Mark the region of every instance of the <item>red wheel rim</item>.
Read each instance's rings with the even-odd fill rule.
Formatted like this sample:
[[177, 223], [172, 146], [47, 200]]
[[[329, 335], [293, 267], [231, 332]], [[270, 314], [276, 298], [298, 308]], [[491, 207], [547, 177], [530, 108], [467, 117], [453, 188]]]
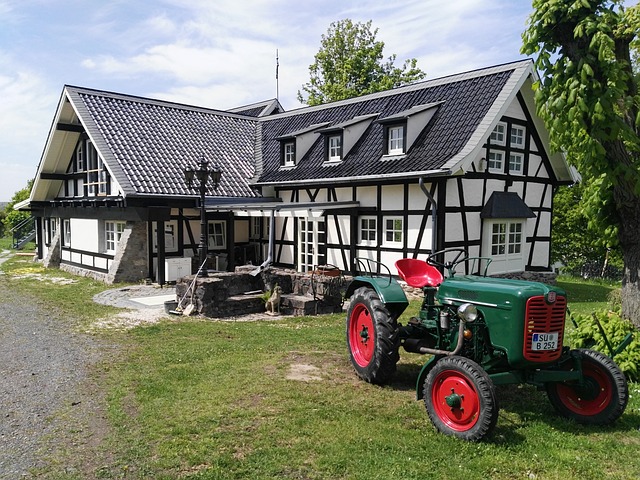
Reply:
[[583, 364], [583, 373], [587, 387], [583, 388], [578, 387], [567, 384], [557, 384], [557, 392], [560, 400], [567, 409], [576, 414], [587, 416], [597, 415], [607, 408], [611, 404], [613, 393], [613, 388], [610, 380], [605, 370], [596, 365], [585, 361]]
[[[458, 432], [463, 432], [471, 429], [477, 423], [480, 412], [480, 403], [478, 394], [471, 381], [463, 374], [454, 370], [445, 370], [436, 376], [431, 392], [431, 401], [435, 412], [443, 423], [449, 428]], [[456, 401], [451, 400], [453, 396], [457, 396]], [[449, 403], [457, 403], [453, 407]]]
[[350, 318], [348, 335], [350, 350], [354, 360], [359, 366], [364, 367], [368, 366], [374, 354], [375, 346], [375, 332], [373, 324], [373, 320], [369, 311], [363, 304], [359, 304], [354, 307]]

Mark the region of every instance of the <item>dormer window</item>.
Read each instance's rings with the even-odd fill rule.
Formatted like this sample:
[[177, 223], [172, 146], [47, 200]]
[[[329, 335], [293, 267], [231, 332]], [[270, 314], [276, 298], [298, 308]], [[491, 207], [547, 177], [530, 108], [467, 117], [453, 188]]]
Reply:
[[295, 141], [289, 142], [284, 142], [282, 148], [283, 158], [282, 165], [285, 167], [291, 167], [295, 166]]
[[336, 135], [331, 135], [327, 137], [327, 161], [331, 162], [342, 161], [342, 135], [338, 134]]
[[391, 155], [397, 155], [405, 153], [405, 125], [392, 125], [387, 127], [386, 132], [387, 141], [386, 144], [386, 154]]

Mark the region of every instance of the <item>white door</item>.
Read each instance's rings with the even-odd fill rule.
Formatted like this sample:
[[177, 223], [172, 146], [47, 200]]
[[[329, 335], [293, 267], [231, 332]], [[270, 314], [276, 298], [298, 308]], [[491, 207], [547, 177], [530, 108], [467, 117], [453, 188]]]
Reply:
[[520, 219], [494, 219], [487, 220], [484, 226], [483, 243], [483, 256], [493, 258], [489, 268], [489, 273], [494, 274], [524, 271], [524, 247], [523, 243], [524, 237], [524, 222]]
[[298, 260], [298, 270], [302, 272], [308, 272], [313, 270], [314, 266], [326, 264], [326, 251], [325, 247], [326, 239], [326, 228], [324, 219], [304, 218], [299, 218], [299, 225]]

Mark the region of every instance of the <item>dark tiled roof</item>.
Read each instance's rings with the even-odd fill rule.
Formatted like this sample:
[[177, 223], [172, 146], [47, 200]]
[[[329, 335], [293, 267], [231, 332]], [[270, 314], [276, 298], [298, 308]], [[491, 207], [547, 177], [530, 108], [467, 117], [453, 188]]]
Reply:
[[[515, 62], [513, 69], [509, 66], [465, 76], [453, 76], [450, 80], [442, 79], [378, 94], [316, 107], [310, 107], [261, 119], [262, 129], [263, 170], [257, 183], [302, 182], [309, 179], [348, 179], [425, 172], [440, 169], [466, 145], [500, 94], [516, 68], [523, 65]], [[442, 102], [437, 111], [406, 155], [391, 159], [381, 160], [383, 152], [383, 126], [378, 122], [373, 122], [342, 163], [325, 164], [324, 144], [321, 135], [295, 168], [280, 169], [280, 143], [278, 139], [311, 125], [329, 122], [334, 125], [361, 115], [379, 114], [379, 118], [391, 117], [418, 105]]]
[[187, 189], [183, 171], [188, 166], [195, 167], [203, 154], [210, 164], [220, 166], [223, 172], [220, 185], [214, 193], [209, 187], [208, 195], [235, 197], [257, 197], [258, 193], [247, 185], [255, 173], [255, 140], [257, 120], [235, 114], [130, 96], [73, 87], [66, 87], [67, 94], [80, 114], [82, 121], [106, 163], [126, 195], [194, 195], [196, 191]]
[[228, 112], [240, 114], [253, 117], [260, 117], [283, 112], [284, 110], [277, 99], [273, 99], [227, 110]]

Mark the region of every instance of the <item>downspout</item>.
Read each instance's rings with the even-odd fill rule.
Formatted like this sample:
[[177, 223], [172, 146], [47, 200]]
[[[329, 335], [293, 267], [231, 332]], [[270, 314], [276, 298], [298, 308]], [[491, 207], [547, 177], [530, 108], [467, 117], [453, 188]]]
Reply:
[[419, 180], [419, 185], [421, 189], [431, 203], [432, 230], [432, 246], [431, 251], [432, 253], [437, 251], [437, 202], [431, 194], [426, 187], [424, 183], [424, 178], [420, 177]]

